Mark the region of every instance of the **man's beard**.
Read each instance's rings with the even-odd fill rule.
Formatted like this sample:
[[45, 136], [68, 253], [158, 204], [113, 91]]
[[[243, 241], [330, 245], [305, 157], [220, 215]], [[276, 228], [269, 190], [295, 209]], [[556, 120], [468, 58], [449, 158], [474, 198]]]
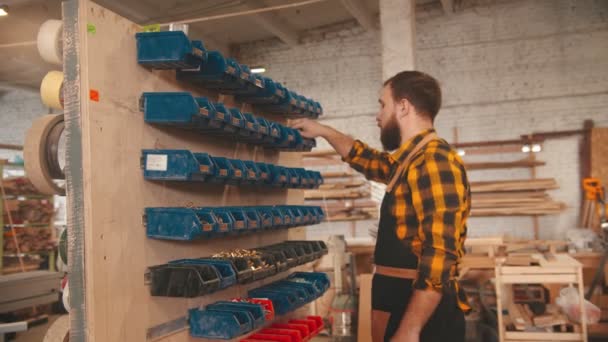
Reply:
[[381, 129], [381, 135], [380, 139], [383, 146], [386, 151], [391, 151], [395, 150], [400, 147], [401, 143], [401, 135], [399, 126], [396, 119], [394, 114], [387, 123], [384, 128]]

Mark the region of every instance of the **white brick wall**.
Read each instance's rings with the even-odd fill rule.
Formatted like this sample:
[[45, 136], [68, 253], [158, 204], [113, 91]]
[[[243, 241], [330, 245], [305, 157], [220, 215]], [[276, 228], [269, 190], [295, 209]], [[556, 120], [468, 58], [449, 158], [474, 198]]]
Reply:
[[[33, 120], [37, 117], [48, 113], [48, 109], [42, 104], [39, 93], [33, 90], [17, 89], [8, 89], [0, 88], [0, 143], [24, 145], [25, 135]], [[0, 150], [0, 159], [12, 158], [16, 154], [23, 155], [14, 151]]]
[[[454, 127], [458, 128], [459, 141], [510, 139], [536, 131], [564, 130], [581, 128], [584, 119], [593, 119], [598, 126], [608, 126], [608, 2], [603, 0], [555, 1], [499, 1], [483, 6], [473, 6], [466, 0], [453, 16], [445, 16], [435, 9], [417, 13], [416, 62], [418, 69], [429, 73], [440, 80], [444, 93], [444, 105], [436, 123], [439, 134], [452, 141]], [[250, 65], [265, 65], [268, 75], [304, 95], [319, 100], [325, 108], [324, 122], [378, 147], [378, 130], [373, 119], [377, 108], [377, 95], [381, 82], [381, 50], [378, 32], [365, 32], [352, 21], [310, 33], [299, 47], [289, 48], [275, 41], [267, 41], [240, 46], [239, 60]], [[555, 177], [561, 188], [551, 192], [553, 197], [566, 203], [569, 209], [562, 214], [540, 218], [540, 235], [544, 238], [562, 238], [566, 229], [576, 226], [580, 194], [578, 150], [579, 138], [573, 137], [547, 141], [538, 157], [548, 165], [538, 168], [538, 177]], [[480, 236], [504, 233], [515, 237], [532, 238], [532, 220], [527, 217], [510, 218], [475, 218], [470, 220], [470, 236]], [[472, 180], [528, 177], [529, 170], [499, 170], [471, 172]], [[350, 233], [350, 223], [317, 226], [308, 230], [311, 236], [319, 237], [330, 232]], [[357, 234], [366, 234], [371, 222], [356, 224]]]

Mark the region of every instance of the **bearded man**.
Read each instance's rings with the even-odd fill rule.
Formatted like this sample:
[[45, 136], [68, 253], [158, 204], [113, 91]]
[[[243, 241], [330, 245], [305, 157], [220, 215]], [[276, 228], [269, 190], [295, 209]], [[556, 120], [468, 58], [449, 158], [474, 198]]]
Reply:
[[419, 71], [402, 71], [385, 82], [379, 99], [380, 109], [375, 118], [380, 129], [380, 139], [385, 151], [379, 151], [332, 128], [308, 119], [295, 120], [291, 126], [298, 129], [305, 138], [325, 138], [350, 166], [364, 175], [367, 179], [386, 184], [387, 188], [381, 207], [378, 235], [374, 255], [374, 274], [372, 284], [372, 341], [465, 341], [464, 311], [469, 310], [466, 297], [456, 281], [457, 265], [464, 254], [464, 243], [467, 231], [466, 223], [470, 210], [470, 187], [463, 163], [457, 152], [444, 140], [437, 136], [433, 124], [441, 106], [441, 92], [438, 82], [432, 77]]

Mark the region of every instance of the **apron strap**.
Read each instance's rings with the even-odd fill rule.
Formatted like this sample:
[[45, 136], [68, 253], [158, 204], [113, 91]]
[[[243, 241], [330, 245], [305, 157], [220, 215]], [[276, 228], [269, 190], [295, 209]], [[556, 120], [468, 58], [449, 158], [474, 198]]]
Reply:
[[437, 134], [433, 132], [423, 138], [412, 150], [408, 155], [404, 161], [404, 162], [400, 164], [390, 181], [386, 188], [386, 192], [391, 192], [394, 188], [397, 182], [401, 176], [407, 169], [416, 153], [420, 151], [423, 147], [431, 141], [437, 138]]

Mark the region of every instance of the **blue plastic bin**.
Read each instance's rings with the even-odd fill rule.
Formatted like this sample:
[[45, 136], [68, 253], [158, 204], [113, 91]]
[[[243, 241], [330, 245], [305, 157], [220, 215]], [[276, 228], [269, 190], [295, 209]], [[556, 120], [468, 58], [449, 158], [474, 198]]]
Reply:
[[244, 183], [246, 183], [246, 174], [247, 170], [242, 160], [236, 159], [227, 159], [227, 160], [231, 165], [234, 171], [233, 172], [232, 176], [227, 181], [228, 184], [238, 185]]
[[221, 157], [211, 157], [212, 160], [215, 166], [213, 176], [209, 179], [214, 182], [225, 183], [235, 178], [235, 170], [233, 165], [227, 158]]
[[217, 269], [210, 265], [173, 265], [165, 264], [156, 266], [149, 267], [150, 292], [151, 296], [180, 297], [191, 298], [205, 295], [219, 290], [220, 278]]
[[170, 265], [210, 265], [214, 267], [217, 271], [220, 277], [220, 284], [219, 288], [222, 289], [232, 286], [236, 284], [236, 275], [235, 271], [230, 263], [225, 261], [213, 259], [180, 259], [169, 262]]
[[218, 221], [212, 211], [204, 208], [174, 208], [163, 207], [159, 208], [145, 208], [145, 221], [147, 236], [153, 238], [157, 238], [175, 240], [192, 240], [204, 237], [212, 237], [221, 231]]
[[201, 181], [206, 180], [213, 176], [215, 171], [215, 166], [209, 155], [205, 153], [193, 153], [187, 150], [142, 150], [142, 158], [141, 162], [145, 179], [152, 180]]
[[197, 117], [199, 113], [199, 107], [197, 103], [190, 93], [186, 92], [143, 92], [139, 101], [140, 110], [144, 113], [144, 121], [148, 123], [159, 124], [165, 124], [181, 126], [192, 127], [197, 124]]
[[211, 89], [239, 89], [244, 86], [240, 78], [240, 66], [232, 59], [226, 58], [218, 51], [207, 51], [203, 62], [200, 66], [200, 70], [179, 70], [177, 73], [177, 79], [186, 81], [196, 85]]
[[270, 178], [269, 183], [274, 187], [281, 187], [283, 188], [288, 186], [289, 182], [289, 174], [287, 168], [280, 166], [269, 164], [268, 163], [268, 167], [270, 172]]
[[190, 41], [183, 31], [163, 31], [161, 32], [142, 32], [136, 33], [137, 47], [137, 60], [140, 65], [155, 69], [189, 69], [198, 68], [205, 61], [205, 49], [201, 41]]
[[207, 305], [206, 309], [210, 310], [217, 309], [221, 310], [224, 309], [234, 309], [245, 310], [249, 312], [252, 316], [253, 320], [252, 324], [254, 329], [261, 327], [265, 322], [265, 317], [264, 308], [259, 304], [244, 302], [219, 301], [215, 303]]
[[189, 316], [190, 335], [194, 337], [213, 339], [232, 339], [247, 333], [253, 330], [253, 318], [249, 312], [245, 310], [217, 310], [219, 309], [211, 310], [189, 309]]
[[262, 222], [257, 210], [256, 207], [242, 207], [243, 212], [247, 221], [247, 228], [250, 230], [258, 230], [262, 229]]

